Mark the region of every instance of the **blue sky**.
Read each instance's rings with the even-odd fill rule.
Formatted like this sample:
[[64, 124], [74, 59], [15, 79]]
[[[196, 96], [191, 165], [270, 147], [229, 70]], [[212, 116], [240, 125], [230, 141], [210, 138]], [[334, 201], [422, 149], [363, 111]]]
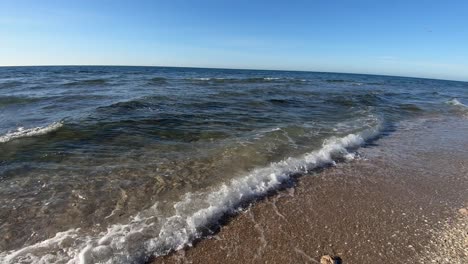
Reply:
[[159, 1], [79, 0], [75, 1], [45, 0], [38, 1], [0, 0], [0, 65], [146, 65], [301, 70], [381, 74], [463, 80], [468, 81], [468, 0], [449, 1], [409, 1], [336, 1], [332, 0], [324, 1], [247, 1], [201, 0], [183, 1], [175, 0]]

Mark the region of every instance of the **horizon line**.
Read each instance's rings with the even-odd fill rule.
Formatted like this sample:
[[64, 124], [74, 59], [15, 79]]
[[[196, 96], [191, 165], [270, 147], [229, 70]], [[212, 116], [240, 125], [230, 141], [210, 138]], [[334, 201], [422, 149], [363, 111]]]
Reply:
[[42, 65], [0, 65], [0, 68], [13, 67], [144, 67], [167, 68], [177, 68], [200, 69], [207, 69], [230, 70], [260, 71], [295, 72], [314, 73], [337, 74], [364, 75], [388, 77], [408, 78], [433, 80], [459, 82], [468, 83], [468, 79], [466, 80], [459, 80], [436, 78], [431, 77], [409, 76], [395, 75], [383, 74], [369, 73], [347, 72], [331, 72], [311, 70], [298, 70], [276, 69], [265, 69], [243, 68], [206, 67], [198, 66], [173, 66], [151, 65], [135, 65], [113, 64], [107, 64], [109, 65], [101, 64], [65, 64], [61, 65], [57, 64], [44, 64]]

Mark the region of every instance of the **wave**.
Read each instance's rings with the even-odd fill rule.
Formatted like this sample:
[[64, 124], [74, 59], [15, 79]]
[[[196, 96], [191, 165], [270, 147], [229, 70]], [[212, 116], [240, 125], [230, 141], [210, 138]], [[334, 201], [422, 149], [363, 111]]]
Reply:
[[139, 100], [132, 100], [130, 101], [118, 102], [110, 105], [108, 106], [102, 106], [97, 108], [98, 110], [102, 110], [104, 109], [109, 110], [107, 109], [122, 110], [134, 110], [138, 109], [147, 108], [151, 106], [151, 105], [143, 101]]
[[0, 89], [7, 88], [11, 88], [15, 87], [20, 86], [25, 83], [21, 81], [8, 81], [0, 83]]
[[41, 99], [37, 98], [26, 97], [12, 96], [0, 96], [0, 108], [11, 105], [24, 104], [35, 102]]
[[327, 103], [329, 103], [340, 106], [350, 107], [362, 105], [369, 106], [377, 106], [384, 100], [378, 93], [372, 92], [369, 93], [353, 95], [346, 95], [330, 96], [330, 97], [323, 100]]
[[290, 106], [292, 105], [301, 103], [300, 101], [292, 99], [269, 99], [268, 102], [270, 102], [272, 104], [280, 106]]
[[80, 80], [67, 83], [65, 85], [70, 86], [74, 86], [91, 85], [103, 85], [107, 84], [107, 80], [105, 79], [89, 79], [87, 80]]
[[468, 108], [468, 106], [460, 102], [457, 98], [454, 98], [450, 100], [446, 102], [446, 103], [450, 105], [457, 106], [461, 107]]
[[5, 263], [103, 263], [142, 263], [146, 261], [152, 256], [160, 256], [190, 245], [195, 240], [209, 233], [211, 228], [218, 225], [223, 216], [238, 212], [241, 206], [279, 188], [289, 181], [296, 175], [306, 173], [311, 170], [328, 165], [332, 165], [338, 160], [351, 160], [354, 156], [352, 152], [371, 138], [377, 136], [380, 130], [380, 124], [357, 134], [351, 134], [338, 138], [330, 138], [324, 141], [320, 149], [307, 153], [300, 157], [296, 158], [289, 157], [279, 162], [272, 163], [266, 167], [255, 169], [246, 175], [234, 179], [205, 193], [188, 193], [178, 202], [174, 206], [174, 214], [164, 217], [158, 207], [158, 203], [134, 216], [128, 224], [114, 224], [105, 231], [96, 236], [82, 234], [78, 228], [58, 233], [53, 237], [44, 241], [16, 250], [0, 253], [0, 262]]
[[350, 84], [354, 86], [371, 85], [384, 85], [381, 83], [370, 83], [358, 82], [350, 80], [338, 79], [327, 79], [326, 82], [329, 83], [334, 84], [332, 83], [341, 84]]
[[398, 105], [398, 107], [401, 111], [402, 110], [410, 112], [420, 112], [424, 110], [420, 107], [414, 104], [402, 104]]
[[448, 104], [454, 107], [453, 108], [454, 112], [466, 118], [468, 118], [468, 105], [466, 105], [461, 102], [456, 98], [454, 98], [446, 102]]
[[46, 126], [25, 129], [22, 127], [18, 128], [16, 131], [8, 133], [2, 136], [0, 136], [0, 143], [5, 143], [15, 139], [27, 137], [31, 137], [41, 135], [47, 134], [48, 133], [54, 131], [63, 126], [63, 122], [55, 122], [51, 124]]
[[192, 78], [186, 79], [186, 80], [194, 82], [207, 83], [207, 82], [212, 83], [253, 83], [274, 82], [293, 82], [297, 83], [306, 82], [306, 80], [304, 79], [290, 78], [268, 77], [263, 77], [241, 78], [222, 78], [210, 77], [206, 77], [204, 78]]
[[109, 105], [97, 107], [97, 110], [101, 112], [107, 112], [112, 113], [121, 114], [126, 111], [144, 110], [152, 109], [161, 104], [161, 102], [170, 100], [170, 98], [166, 96], [148, 96], [126, 101], [113, 103]]
[[148, 84], [166, 84], [167, 82], [167, 78], [161, 77], [154, 77], [148, 80]]
[[350, 82], [350, 81], [339, 79], [327, 79], [326, 82], [331, 83], [341, 83]]

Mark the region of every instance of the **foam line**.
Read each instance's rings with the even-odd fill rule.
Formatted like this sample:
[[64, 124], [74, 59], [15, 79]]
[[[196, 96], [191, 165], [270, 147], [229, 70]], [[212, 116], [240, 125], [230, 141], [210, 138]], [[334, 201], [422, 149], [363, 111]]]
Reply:
[[7, 263], [116, 263], [143, 263], [152, 255], [158, 256], [166, 254], [172, 250], [177, 250], [191, 244], [193, 240], [203, 236], [203, 230], [215, 224], [226, 214], [236, 212], [241, 204], [263, 196], [268, 192], [279, 188], [281, 184], [291, 179], [292, 175], [306, 172], [325, 165], [334, 164], [337, 159], [351, 159], [355, 156], [348, 150], [359, 147], [368, 139], [377, 135], [381, 128], [375, 127], [364, 131], [358, 134], [352, 134], [339, 138], [331, 138], [324, 141], [321, 148], [296, 158], [291, 157], [264, 167], [255, 169], [246, 175], [235, 178], [205, 193], [188, 193], [178, 202], [174, 204], [174, 213], [170, 216], [164, 216], [159, 212], [157, 204], [133, 217], [129, 223], [112, 225], [106, 231], [94, 236], [81, 234], [79, 228], [59, 233], [54, 237], [36, 244], [14, 251], [0, 253], [0, 263]]
[[22, 127], [18, 128], [16, 131], [8, 133], [2, 136], [0, 136], [0, 143], [5, 143], [15, 139], [26, 137], [30, 137], [47, 134], [48, 133], [54, 131], [63, 126], [63, 122], [55, 122], [46, 126], [25, 129]]
[[463, 107], [468, 108], [468, 106], [460, 102], [457, 98], [454, 98], [448, 101], [446, 102], [451, 105]]

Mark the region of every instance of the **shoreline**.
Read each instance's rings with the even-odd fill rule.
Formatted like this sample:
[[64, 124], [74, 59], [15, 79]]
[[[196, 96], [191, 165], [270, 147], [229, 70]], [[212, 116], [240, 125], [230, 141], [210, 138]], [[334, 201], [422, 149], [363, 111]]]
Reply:
[[[352, 162], [345, 163], [300, 177], [295, 186], [264, 198], [230, 219], [215, 235], [197, 242], [194, 246], [152, 259], [150, 263], [318, 263], [321, 255], [331, 255], [341, 258], [342, 263], [423, 263], [429, 259], [439, 263], [459, 263], [454, 261], [468, 259], [468, 247], [458, 237], [466, 233], [459, 229], [468, 226], [468, 217], [461, 215], [457, 210], [468, 206], [468, 140], [464, 135], [468, 134], [468, 125], [465, 119], [430, 120], [402, 125], [399, 129], [358, 151], [361, 158]], [[446, 234], [456, 242], [448, 244], [440, 241], [441, 234]]]

